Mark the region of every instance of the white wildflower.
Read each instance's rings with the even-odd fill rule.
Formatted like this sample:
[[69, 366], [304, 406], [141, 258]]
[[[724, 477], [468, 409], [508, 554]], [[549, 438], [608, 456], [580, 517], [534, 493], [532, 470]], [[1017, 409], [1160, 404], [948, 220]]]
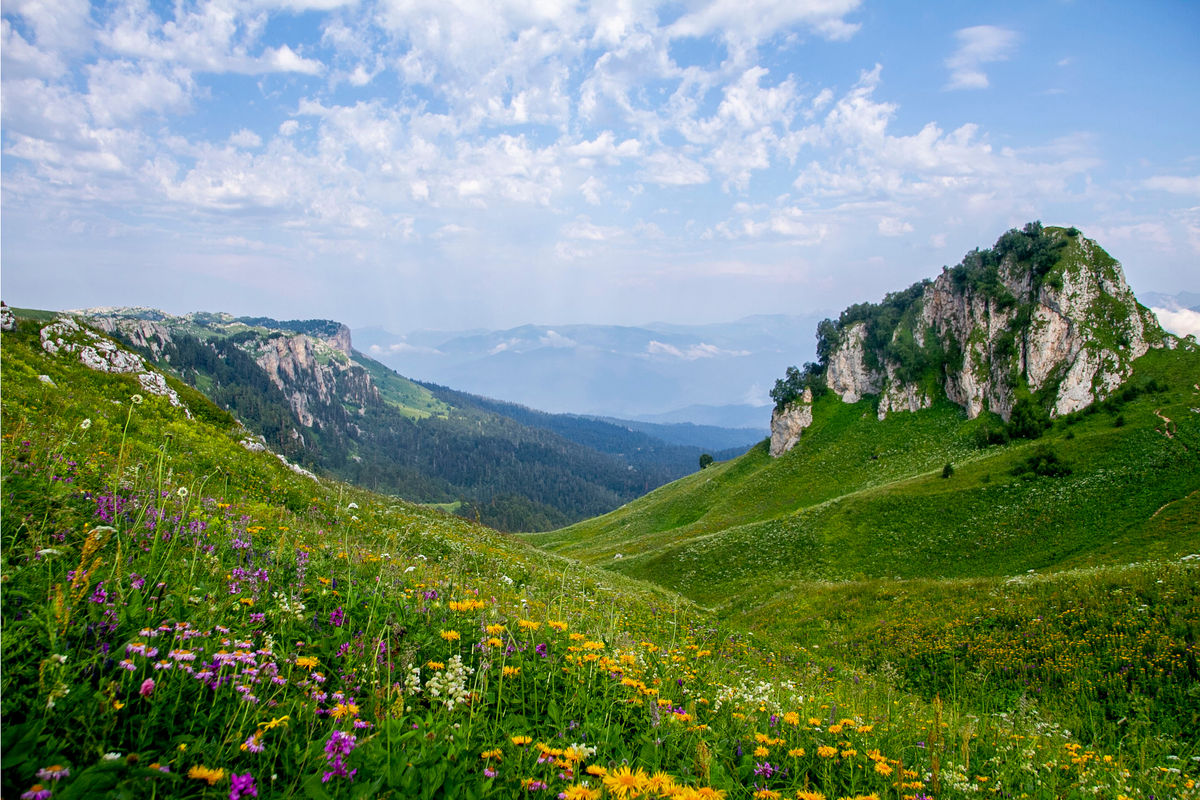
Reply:
[[91, 418], [85, 418], [80, 424], [80, 429], [86, 430], [90, 428], [92, 424]]

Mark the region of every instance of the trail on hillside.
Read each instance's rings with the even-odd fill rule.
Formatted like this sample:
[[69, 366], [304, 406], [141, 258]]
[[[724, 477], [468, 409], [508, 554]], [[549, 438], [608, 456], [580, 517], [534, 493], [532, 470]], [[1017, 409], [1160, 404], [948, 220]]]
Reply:
[[1174, 435], [1173, 430], [1174, 424], [1172, 420], [1161, 413], [1161, 409], [1155, 409], [1154, 413], [1158, 418], [1162, 420], [1164, 424], [1162, 430], [1158, 431], [1169, 439], [1173, 439]]

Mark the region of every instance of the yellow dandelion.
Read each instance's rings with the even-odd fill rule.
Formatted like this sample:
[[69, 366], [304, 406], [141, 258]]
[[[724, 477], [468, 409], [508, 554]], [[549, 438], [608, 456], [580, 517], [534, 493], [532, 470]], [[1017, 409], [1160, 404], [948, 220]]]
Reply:
[[458, 641], [461, 639], [461, 634], [456, 630], [442, 630], [439, 634], [442, 639], [449, 642]]
[[512, 736], [511, 739], [512, 744], [518, 746], [523, 746], [531, 743], [533, 741], [531, 737], [523, 735]]

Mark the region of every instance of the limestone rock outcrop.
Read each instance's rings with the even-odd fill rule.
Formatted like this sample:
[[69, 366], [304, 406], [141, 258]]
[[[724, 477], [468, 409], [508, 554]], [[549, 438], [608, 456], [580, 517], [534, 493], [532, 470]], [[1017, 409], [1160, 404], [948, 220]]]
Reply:
[[[930, 407], [939, 391], [973, 418], [987, 409], [1008, 420], [1019, 392], [1049, 397], [1050, 416], [1065, 415], [1106, 397], [1132, 374], [1132, 362], [1152, 347], [1168, 343], [1151, 312], [1139, 304], [1125, 280], [1122, 267], [1095, 243], [1073, 231], [1036, 228], [1057, 256], [1039, 271], [1017, 253], [1001, 251], [990, 286], [973, 284], [965, 267], [947, 270], [924, 286], [891, 333], [889, 346], [871, 348], [870, 341], [888, 341], [887, 331], [873, 337], [866, 321], [856, 321], [841, 328], [829, 354], [825, 375], [826, 385], [846, 402], [854, 403], [866, 396], [878, 396], [877, 416]], [[897, 353], [919, 353], [906, 363]], [[914, 379], [913, 360], [924, 372]]]
[[781, 410], [775, 410], [772, 415], [771, 424], [770, 453], [771, 457], [778, 457], [793, 448], [799, 441], [804, 430], [812, 425], [813, 419], [812, 407], [813, 397], [811, 390], [807, 389], [797, 401], [788, 404]]
[[51, 355], [76, 355], [83, 365], [96, 371], [120, 374], [133, 374], [146, 393], [165, 397], [174, 406], [183, 408], [190, 418], [191, 414], [161, 373], [149, 368], [142, 357], [125, 349], [91, 329], [83, 327], [72, 317], [62, 317], [42, 327], [39, 334], [42, 348]]

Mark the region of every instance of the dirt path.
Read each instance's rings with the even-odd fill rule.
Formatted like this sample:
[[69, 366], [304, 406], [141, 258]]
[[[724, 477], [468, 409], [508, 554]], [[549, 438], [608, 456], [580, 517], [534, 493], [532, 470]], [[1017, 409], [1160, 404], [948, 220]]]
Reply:
[[1174, 424], [1172, 420], [1161, 413], [1161, 409], [1155, 409], [1154, 413], [1164, 422], [1163, 428], [1160, 432], [1170, 439], [1174, 438], [1173, 428]]

